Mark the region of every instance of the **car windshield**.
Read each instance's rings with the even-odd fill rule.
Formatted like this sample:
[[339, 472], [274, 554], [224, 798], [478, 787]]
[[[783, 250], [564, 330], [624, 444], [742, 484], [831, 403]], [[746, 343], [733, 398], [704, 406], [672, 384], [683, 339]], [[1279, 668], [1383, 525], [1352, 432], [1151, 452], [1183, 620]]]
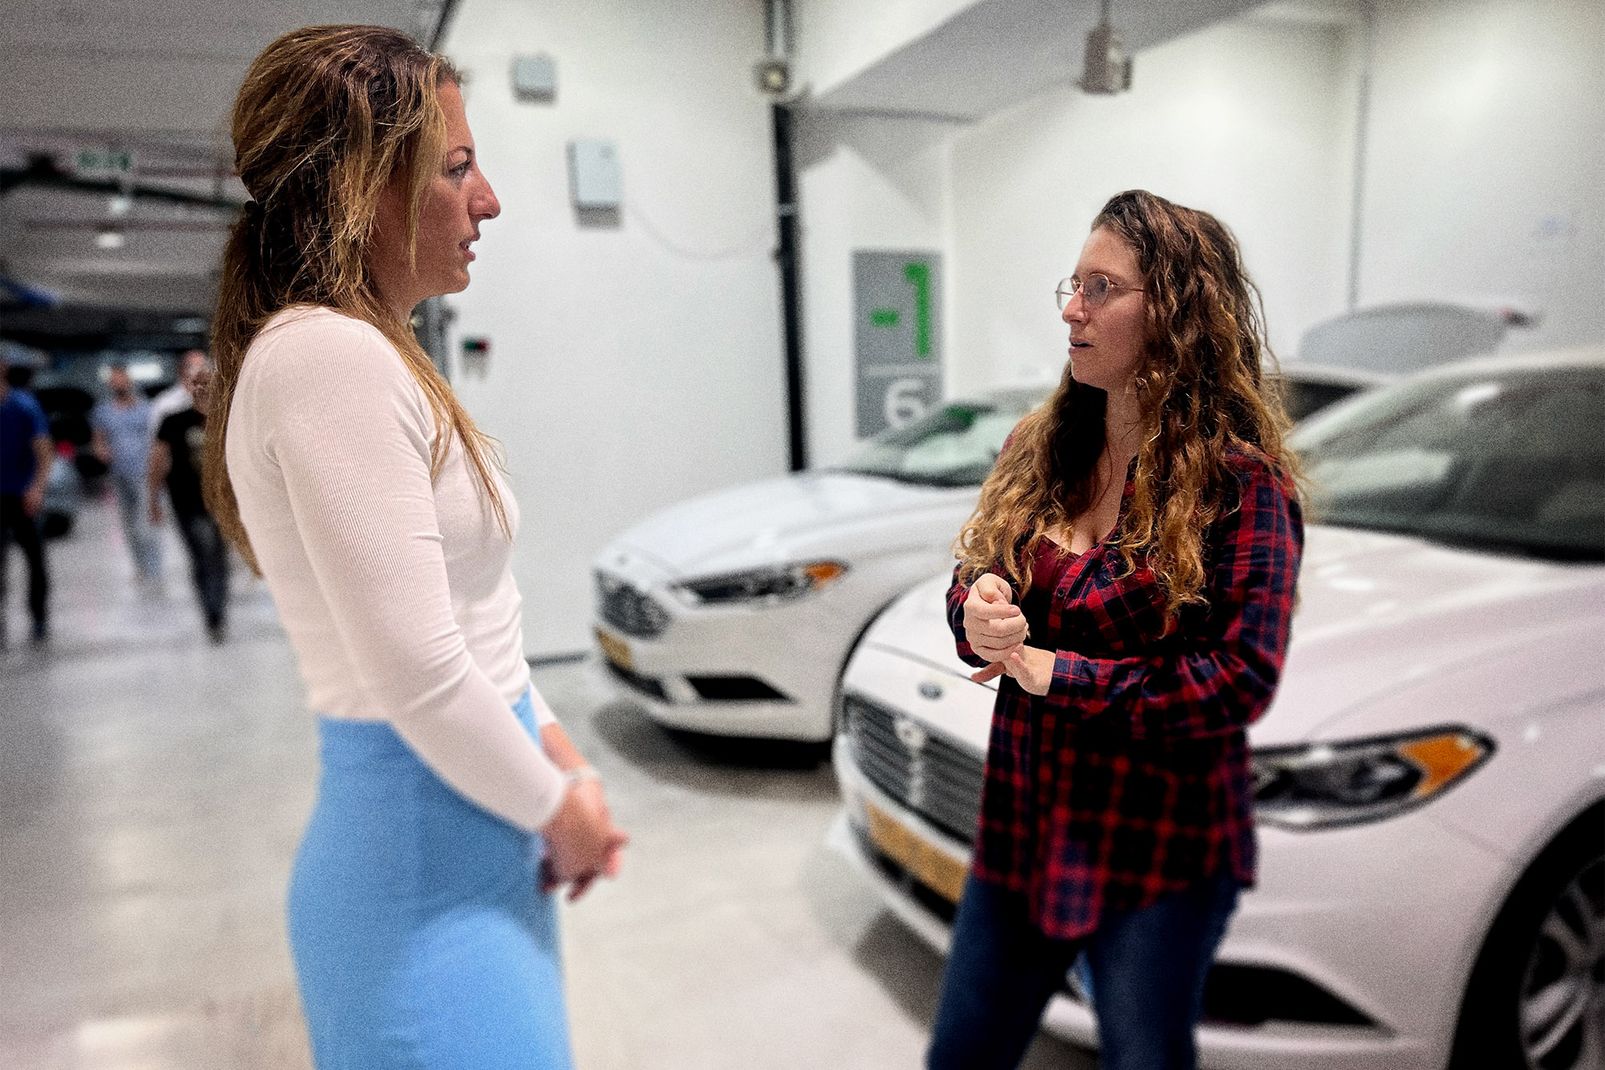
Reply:
[[1396, 532], [1453, 545], [1556, 560], [1605, 561], [1605, 368], [1571, 367], [1422, 379], [1365, 394], [1313, 417], [1291, 439], [1310, 475], [1314, 518], [1325, 524]]
[[924, 485], [950, 487], [979, 486], [990, 471], [1010, 431], [1032, 406], [1046, 398], [1047, 390], [1040, 393], [1004, 395], [988, 400], [949, 403], [908, 424], [881, 432], [861, 446], [838, 470]]

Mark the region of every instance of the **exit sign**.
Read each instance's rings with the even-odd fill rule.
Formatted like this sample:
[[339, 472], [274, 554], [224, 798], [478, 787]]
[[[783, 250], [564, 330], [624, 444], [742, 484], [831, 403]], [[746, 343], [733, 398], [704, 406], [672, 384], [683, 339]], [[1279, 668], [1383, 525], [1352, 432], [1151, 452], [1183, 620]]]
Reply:
[[132, 173], [135, 161], [135, 154], [130, 150], [95, 148], [85, 148], [78, 151], [75, 157], [75, 170], [80, 177], [123, 177]]

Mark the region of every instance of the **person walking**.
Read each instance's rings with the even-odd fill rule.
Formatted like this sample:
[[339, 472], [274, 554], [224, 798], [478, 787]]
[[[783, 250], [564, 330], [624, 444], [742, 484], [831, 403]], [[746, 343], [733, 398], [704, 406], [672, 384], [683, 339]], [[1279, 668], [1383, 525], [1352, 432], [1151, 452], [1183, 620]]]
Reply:
[[419, 301], [465, 288], [481, 226], [501, 208], [479, 165], [454, 68], [397, 30], [326, 25], [292, 32], [273, 41], [250, 65], [231, 114], [236, 170], [251, 198], [228, 237], [213, 328], [214, 375], [205, 387], [208, 426], [203, 473], [212, 516], [271, 591], [319, 719], [321, 770], [317, 803], [298, 851], [289, 894], [289, 937], [317, 1067], [566, 1070], [571, 1060], [553, 896], [562, 886], [576, 899], [599, 877], [617, 875], [627, 837], [612, 822], [600, 783], [530, 683], [511, 559], [521, 516], [494, 451], [415, 338], [409, 318]]
[[190, 349], [181, 354], [178, 361], [175, 382], [152, 399], [150, 410], [150, 430], [153, 438], [162, 422], [169, 416], [190, 408], [194, 405], [193, 386], [202, 370], [208, 367], [209, 359], [205, 351], [198, 349]]
[[97, 458], [106, 465], [117, 498], [124, 536], [135, 566], [136, 579], [146, 586], [159, 585], [162, 572], [162, 558], [159, 532], [148, 526], [146, 494], [151, 437], [151, 406], [149, 401], [138, 395], [126, 367], [114, 364], [108, 376], [109, 396], [91, 411], [92, 449]]
[[186, 359], [181, 366], [181, 385], [191, 404], [164, 417], [159, 423], [151, 450], [148, 477], [149, 522], [158, 531], [163, 524], [162, 493], [164, 484], [176, 526], [191, 560], [192, 580], [210, 641], [216, 645], [226, 641], [229, 586], [229, 552], [220, 530], [205, 505], [201, 479], [207, 419], [193, 403], [193, 388], [207, 366], [203, 354], [201, 360]]
[[1283, 442], [1287, 417], [1261, 371], [1268, 355], [1255, 292], [1233, 237], [1215, 217], [1139, 190], [1116, 195], [1098, 213], [1075, 270], [1056, 290], [1069, 338], [1068, 362], [1056, 394], [1019, 423], [982, 490], [978, 508], [961, 533], [947, 612], [959, 656], [980, 669], [974, 679], [999, 681], [972, 869], [960, 901], [927, 1063], [936, 1070], [1016, 1067], [1033, 1037], [1044, 1008], [1080, 955], [1086, 955], [1104, 1070], [1193, 1070], [1205, 979], [1241, 890], [1255, 880], [1255, 847], [1247, 728], [1272, 702], [1288, 642], [1303, 535], [1296, 460]]
[[49, 577], [46, 551], [38, 521], [54, 456], [46, 414], [29, 392], [12, 388], [7, 376], [8, 366], [0, 356], [0, 649], [6, 644], [7, 589], [10, 545], [15, 542], [25, 558], [28, 574], [28, 608], [31, 618], [31, 636], [36, 645], [49, 639]]

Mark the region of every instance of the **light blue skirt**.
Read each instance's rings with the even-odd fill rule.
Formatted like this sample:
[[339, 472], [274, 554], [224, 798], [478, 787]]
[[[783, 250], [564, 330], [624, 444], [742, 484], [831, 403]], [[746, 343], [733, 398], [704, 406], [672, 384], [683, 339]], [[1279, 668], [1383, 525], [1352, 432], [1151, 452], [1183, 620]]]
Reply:
[[[322, 772], [317, 802], [297, 855], [289, 893], [289, 934], [317, 1070], [570, 1070], [571, 1060], [555, 904], [538, 886], [544, 843], [465, 800], [426, 767], [387, 723], [319, 718]], [[538, 742], [528, 695], [512, 711]]]

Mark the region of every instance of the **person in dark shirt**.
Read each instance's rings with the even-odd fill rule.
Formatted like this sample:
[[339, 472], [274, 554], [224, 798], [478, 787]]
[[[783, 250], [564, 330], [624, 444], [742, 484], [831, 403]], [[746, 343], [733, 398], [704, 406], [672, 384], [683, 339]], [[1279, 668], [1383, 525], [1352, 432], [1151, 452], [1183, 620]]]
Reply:
[[[158, 527], [163, 523], [161, 492], [164, 483], [178, 529], [191, 559], [193, 584], [202, 609], [209, 638], [214, 643], [222, 643], [226, 637], [229, 572], [228, 549], [219, 528], [206, 506], [202, 490], [202, 469], [207, 419], [193, 404], [160, 420], [150, 454], [148, 474], [151, 525]], [[194, 395], [195, 381], [206, 368], [203, 363], [185, 361], [182, 385]]]
[[49, 581], [46, 554], [38, 523], [54, 454], [46, 416], [31, 393], [11, 387], [6, 362], [0, 357], [0, 646], [5, 645], [5, 617], [9, 546], [14, 540], [25, 555], [29, 576], [29, 607], [32, 620], [32, 636], [36, 643], [44, 642], [49, 636], [48, 609]]
[[1287, 416], [1260, 372], [1267, 352], [1256, 296], [1231, 233], [1214, 217], [1139, 190], [1114, 196], [1095, 220], [1074, 274], [1060, 282], [1056, 295], [1069, 338], [1069, 359], [1057, 393], [1015, 427], [961, 536], [947, 613], [959, 656], [979, 669], [974, 680], [999, 680], [973, 864], [959, 908], [928, 1060], [934, 1070], [1017, 1067], [1047, 1003], [1080, 955], [1086, 956], [1104, 1070], [1193, 1070], [1205, 979], [1241, 890], [1256, 878], [1247, 726], [1264, 713], [1274, 695], [1288, 643], [1303, 532], [1295, 459], [1283, 442]]

